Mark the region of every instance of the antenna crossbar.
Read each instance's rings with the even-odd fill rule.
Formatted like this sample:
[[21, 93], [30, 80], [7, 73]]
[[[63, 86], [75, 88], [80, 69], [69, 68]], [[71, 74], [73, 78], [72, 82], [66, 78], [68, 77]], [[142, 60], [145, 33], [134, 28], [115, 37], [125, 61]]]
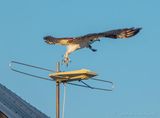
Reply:
[[29, 73], [19, 70], [13, 67], [13, 64], [16, 64], [25, 66], [34, 68], [47, 71], [51, 72], [55, 72], [55, 71], [48, 69], [36, 66], [30, 65], [31, 64], [26, 64], [21, 62], [13, 61], [11, 61], [9, 65], [10, 69], [15, 72], [29, 76], [41, 79], [46, 80], [53, 81], [55, 81], [49, 78], [44, 77]]

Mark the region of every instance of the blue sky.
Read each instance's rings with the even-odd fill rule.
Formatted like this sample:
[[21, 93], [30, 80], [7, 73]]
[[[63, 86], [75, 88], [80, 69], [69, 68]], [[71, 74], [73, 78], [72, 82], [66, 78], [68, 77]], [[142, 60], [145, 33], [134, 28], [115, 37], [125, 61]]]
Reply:
[[[0, 62], [0, 83], [6, 86], [28, 102], [52, 118], [55, 118], [55, 83], [37, 79], [12, 72], [9, 68], [8, 65], [11, 60], [14, 60], [40, 66], [55, 69], [55, 63], [60, 60], [61, 60], [66, 48], [59, 46], [49, 46], [43, 42], [43, 37], [47, 35], [52, 35], [56, 37], [65, 37], [78, 36], [90, 33], [105, 31], [112, 29], [131, 27], [142, 27], [143, 29], [138, 35], [128, 40], [116, 40], [104, 39], [92, 45], [99, 50], [95, 54], [86, 48], [73, 53], [71, 56], [72, 63], [68, 67], [61, 67], [63, 71], [85, 68], [95, 71], [99, 74], [98, 78], [114, 81], [115, 85], [115, 88], [113, 92], [100, 92], [87, 89], [70, 86], [67, 86], [67, 92], [65, 118], [75, 118], [90, 117], [95, 118], [99, 117], [108, 118], [160, 118], [160, 85], [159, 87], [160, 79], [160, 53], [159, 55], [160, 47], [160, 32], [159, 28], [160, 24], [159, 6], [160, 2], [159, 0], [123, 0], [119, 1], [115, 0], [47, 0], [29, 0], [25, 1], [19, 0], [10, 1], [6, 0], [0, 2], [0, 53], [1, 57]], [[40, 72], [41, 75], [48, 76], [49, 73]], [[63, 94], [63, 85], [62, 87], [62, 96]]]

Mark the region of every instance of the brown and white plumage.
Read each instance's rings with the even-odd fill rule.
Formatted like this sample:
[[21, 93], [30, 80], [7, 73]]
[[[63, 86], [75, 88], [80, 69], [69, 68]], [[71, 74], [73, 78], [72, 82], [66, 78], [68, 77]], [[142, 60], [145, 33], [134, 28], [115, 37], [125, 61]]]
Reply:
[[137, 34], [141, 29], [142, 28], [123, 28], [125, 29], [120, 29], [108, 31], [99, 33], [95, 33], [89, 34], [83, 36], [71, 38], [66, 38], [68, 37], [62, 38], [57, 38], [50, 36], [48, 36], [44, 37], [45, 42], [49, 44], [51, 44], [62, 45], [67, 46], [67, 50], [64, 56], [64, 62], [68, 64], [69, 60], [69, 54], [74, 51], [82, 48], [88, 48], [92, 50], [92, 51], [96, 51], [96, 49], [93, 49], [91, 45], [93, 43], [96, 41], [99, 41], [99, 39], [104, 38], [111, 38], [113, 39], [122, 38], [120, 39], [124, 38], [128, 38], [133, 36]]

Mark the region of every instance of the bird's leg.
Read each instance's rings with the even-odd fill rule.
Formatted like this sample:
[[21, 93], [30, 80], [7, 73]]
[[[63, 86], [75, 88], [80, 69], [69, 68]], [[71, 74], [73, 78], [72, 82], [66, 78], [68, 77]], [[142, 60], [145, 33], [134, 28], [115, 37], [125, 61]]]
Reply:
[[70, 61], [68, 53], [65, 53], [63, 61], [63, 63], [67, 65], [68, 67], [68, 64]]
[[98, 49], [93, 49], [91, 45], [88, 45], [88, 48], [92, 50], [94, 52], [98, 51], [96, 50]]

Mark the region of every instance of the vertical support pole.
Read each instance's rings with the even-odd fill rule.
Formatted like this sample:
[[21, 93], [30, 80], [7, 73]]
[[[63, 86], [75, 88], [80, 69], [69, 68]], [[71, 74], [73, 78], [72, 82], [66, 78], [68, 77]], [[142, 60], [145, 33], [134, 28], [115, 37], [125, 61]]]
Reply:
[[[58, 81], [56, 81], [56, 118], [60, 118], [60, 82]], [[60, 70], [60, 63], [58, 62], [56, 66], [56, 71], [59, 72]]]

